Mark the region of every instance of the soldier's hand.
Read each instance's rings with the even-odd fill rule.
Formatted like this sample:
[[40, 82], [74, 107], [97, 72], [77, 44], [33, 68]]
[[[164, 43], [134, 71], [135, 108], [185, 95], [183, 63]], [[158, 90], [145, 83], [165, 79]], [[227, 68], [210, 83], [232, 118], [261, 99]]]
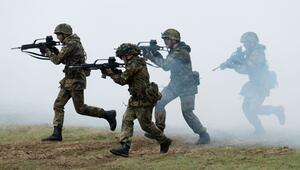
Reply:
[[111, 68], [109, 68], [105, 70], [105, 74], [109, 76], [114, 74], [114, 73]]
[[46, 52], [47, 48], [46, 47], [42, 47], [39, 49], [41, 54], [44, 55]]
[[227, 62], [223, 63], [220, 65], [220, 69], [223, 70], [227, 68], [227, 63], [225, 63]]
[[59, 53], [58, 47], [57, 49], [55, 46], [51, 47], [50, 49], [54, 54], [58, 55]]

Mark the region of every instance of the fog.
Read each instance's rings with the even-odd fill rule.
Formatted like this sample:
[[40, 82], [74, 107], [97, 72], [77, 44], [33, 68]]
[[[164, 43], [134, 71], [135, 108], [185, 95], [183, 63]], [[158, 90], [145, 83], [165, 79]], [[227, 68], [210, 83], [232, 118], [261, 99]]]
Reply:
[[[192, 50], [191, 54], [193, 69], [200, 72], [201, 84], [198, 88], [199, 92], [196, 96], [196, 114], [212, 135], [213, 140], [220, 141], [231, 137], [244, 139], [254, 131], [242, 112], [241, 106], [243, 98], [239, 94], [240, 88], [248, 79], [246, 75], [241, 75], [231, 70], [218, 71], [212, 72], [211, 70], [227, 59], [236, 48], [241, 45], [239, 41], [242, 34], [248, 31], [256, 32], [260, 39], [260, 43], [266, 45], [266, 56], [270, 69], [276, 72], [280, 87], [271, 90], [271, 95], [266, 99], [265, 104], [284, 105], [286, 114], [286, 125], [280, 126], [275, 116], [262, 116], [261, 120], [270, 138], [262, 140], [272, 144], [299, 145], [300, 133], [300, 118], [298, 109], [300, 96], [300, 82], [298, 78], [300, 71], [299, 63], [300, 45], [300, 14], [299, 10], [300, 2], [295, 0], [280, 1], [276, 0], [242, 0], [212, 1], [196, 0], [175, 1], [167, 0], [163, 1], [157, 0], [148, 1], [144, 0], [119, 0], [100, 1], [92, 0], [88, 1], [30, 0], [23, 1], [11, 0], [1, 0], [0, 4], [1, 36], [1, 48], [0, 121], [0, 125], [33, 124], [46, 124], [51, 126], [54, 113], [52, 107], [59, 90], [59, 81], [63, 76], [62, 65], [57, 66], [48, 61], [37, 60], [17, 50], [10, 49], [23, 44], [32, 43], [34, 39], [52, 35], [56, 25], [64, 22], [69, 24], [73, 27], [73, 31], [80, 36], [88, 56], [87, 63], [93, 62], [96, 58], [107, 58], [114, 55], [114, 49], [124, 42], [134, 43], [155, 39], [162, 45], [161, 33], [168, 28], [175, 28], [181, 32], [182, 41], [190, 45]], [[114, 83], [110, 78], [102, 79], [100, 71], [93, 71], [87, 82], [87, 88], [85, 92], [85, 100], [87, 104], [101, 107], [105, 109], [116, 109], [118, 113], [118, 128], [120, 128], [122, 116], [125, 110], [129, 95], [126, 86], [122, 87]], [[179, 100], [177, 99], [166, 106], [167, 112], [167, 126], [166, 133], [175, 135], [179, 131], [179, 135], [188, 135], [196, 138], [185, 122], [181, 112]], [[65, 106], [65, 126], [91, 126], [109, 128], [105, 120], [88, 117], [77, 114], [71, 101]], [[169, 73], [157, 68], [149, 67], [151, 80], [158, 83], [161, 89], [169, 83]]]

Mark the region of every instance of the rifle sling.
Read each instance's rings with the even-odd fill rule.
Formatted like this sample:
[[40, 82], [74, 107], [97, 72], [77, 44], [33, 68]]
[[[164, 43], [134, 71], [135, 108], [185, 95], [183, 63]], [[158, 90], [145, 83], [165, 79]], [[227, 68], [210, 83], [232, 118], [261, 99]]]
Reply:
[[37, 59], [44, 60], [50, 60], [47, 56], [40, 54], [28, 51], [22, 51], [22, 52], [26, 53], [30, 56]]
[[160, 68], [160, 67], [147, 62], [146, 63], [146, 64], [155, 68]]

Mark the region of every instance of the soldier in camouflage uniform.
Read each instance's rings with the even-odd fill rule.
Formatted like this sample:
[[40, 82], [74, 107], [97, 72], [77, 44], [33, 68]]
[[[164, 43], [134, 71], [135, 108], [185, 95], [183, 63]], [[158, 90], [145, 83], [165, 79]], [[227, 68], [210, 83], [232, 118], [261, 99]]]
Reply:
[[116, 56], [120, 58], [124, 61], [126, 65], [126, 69], [123, 73], [119, 74], [113, 72], [110, 69], [106, 70], [107, 75], [111, 77], [114, 81], [114, 82], [123, 86], [127, 84], [129, 87], [129, 92], [131, 96], [128, 103], [128, 107], [126, 111], [123, 116], [121, 133], [120, 138], [121, 147], [109, 150], [114, 154], [121, 156], [128, 157], [131, 143], [131, 139], [133, 135], [133, 130], [134, 120], [138, 119], [140, 125], [143, 130], [148, 133], [152, 135], [154, 139], [160, 143], [160, 153], [164, 153], [168, 152], [169, 146], [171, 144], [171, 140], [165, 136], [161, 130], [156, 127], [152, 120], [152, 111], [154, 106], [156, 102], [160, 99], [161, 95], [159, 92], [158, 87], [154, 82], [150, 83], [149, 79], [150, 79], [145, 60], [139, 57], [140, 51], [136, 45], [128, 43], [123, 43], [117, 48], [116, 52]]
[[[198, 92], [196, 87], [200, 84], [199, 79], [199, 73], [195, 71], [192, 71], [192, 67], [190, 55], [191, 48], [186, 44], [180, 40], [180, 34], [177, 30], [173, 29], [167, 29], [162, 35], [162, 39], [164, 40], [166, 47], [169, 49], [169, 53], [164, 60], [163, 56], [157, 51], [144, 51], [144, 56], [149, 59], [164, 70], [171, 72], [169, 85], [162, 90], [162, 98], [156, 105], [155, 110], [155, 114], [156, 126], [163, 131], [165, 129], [166, 113], [165, 106], [170, 102], [176, 98], [179, 97], [181, 101], [181, 108], [183, 116], [185, 120], [189, 126], [195, 133], [199, 135], [199, 139], [196, 144], [207, 144], [211, 141], [209, 135], [195, 114], [193, 113], [195, 101], [195, 96]], [[144, 135], [150, 138], [152, 137], [149, 134]]]
[[68, 101], [72, 98], [73, 102], [76, 112], [80, 114], [99, 118], [103, 118], [107, 120], [110, 125], [111, 130], [115, 130], [116, 126], [116, 114], [115, 110], [106, 111], [101, 108], [90, 106], [84, 104], [84, 90], [86, 87], [86, 77], [89, 73], [82, 69], [76, 69], [70, 70], [67, 66], [74, 65], [85, 64], [86, 57], [84, 49], [81, 43], [80, 39], [77, 35], [72, 33], [72, 29], [70, 25], [66, 24], [59, 24], [55, 29], [54, 33], [56, 34], [58, 39], [62, 42], [63, 46], [60, 52], [56, 49], [45, 49], [46, 54], [54, 64], [64, 64], [65, 66], [64, 70], [65, 76], [60, 82], [60, 91], [55, 101], [54, 106], [54, 110], [55, 114], [53, 123], [54, 127], [53, 134], [41, 140], [43, 141], [62, 141], [62, 129], [64, 118], [64, 107]]
[[284, 107], [280, 106], [262, 105], [266, 97], [270, 95], [270, 90], [275, 87], [277, 83], [276, 76], [275, 72], [269, 71], [265, 55], [265, 46], [260, 44], [257, 34], [253, 32], [247, 32], [242, 35], [241, 40], [240, 40], [246, 50], [242, 52], [242, 50], [238, 56], [235, 52], [232, 56], [235, 55], [239, 57], [239, 61], [237, 62], [231, 60], [237, 60], [233, 58], [228, 60], [220, 65], [221, 70], [228, 68], [234, 69], [237, 73], [244, 74], [248, 75], [249, 80], [242, 88], [240, 92], [241, 95], [244, 96], [244, 101], [242, 107], [244, 113], [249, 122], [254, 126], [255, 130], [255, 134], [265, 133], [265, 131], [258, 116], [259, 115], [269, 115], [274, 114], [278, 118], [281, 125], [285, 124], [285, 120]]

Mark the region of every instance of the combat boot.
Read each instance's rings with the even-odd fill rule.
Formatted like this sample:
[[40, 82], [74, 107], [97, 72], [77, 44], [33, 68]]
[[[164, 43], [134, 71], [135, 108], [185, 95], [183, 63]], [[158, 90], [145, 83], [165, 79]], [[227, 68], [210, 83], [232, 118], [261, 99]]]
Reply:
[[129, 142], [125, 143], [121, 143], [121, 146], [117, 148], [113, 149], [110, 150], [111, 153], [118, 156], [127, 157], [129, 156], [130, 144]]
[[53, 132], [53, 134], [47, 137], [42, 139], [42, 141], [62, 141], [62, 127], [55, 126]]
[[160, 144], [160, 152], [161, 154], [166, 153], [168, 152], [169, 148], [170, 144], [171, 146], [172, 140], [168, 138], [167, 138], [164, 142]]
[[210, 142], [210, 137], [208, 133], [207, 132], [203, 132], [199, 134], [199, 138], [196, 144], [209, 144]]
[[[156, 138], [149, 133], [145, 133], [144, 136], [150, 139], [154, 139]], [[160, 129], [163, 133], [164, 131], [164, 129], [159, 127], [157, 128]]]
[[116, 111], [114, 110], [108, 110], [107, 112], [106, 110], [102, 116], [102, 118], [106, 119], [108, 122], [110, 126], [110, 128], [113, 132], [115, 130], [117, 125], [116, 116]]

